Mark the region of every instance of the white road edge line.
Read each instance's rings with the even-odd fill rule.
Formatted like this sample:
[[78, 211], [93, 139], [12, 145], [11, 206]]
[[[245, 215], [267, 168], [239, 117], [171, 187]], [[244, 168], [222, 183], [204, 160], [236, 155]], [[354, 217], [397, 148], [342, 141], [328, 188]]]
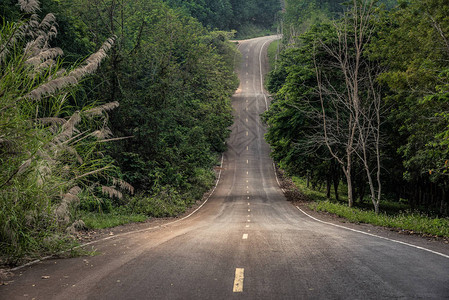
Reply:
[[[214, 193], [217, 187], [221, 177], [222, 169], [224, 158], [224, 156], [222, 155], [219, 174], [214, 187], [210, 194], [200, 206], [188, 215], [178, 220], [164, 224], [139, 230], [132, 231], [111, 236], [106, 237], [95, 241], [90, 242], [77, 246], [72, 249], [77, 249], [104, 241], [119, 237], [121, 237], [132, 234], [141, 232], [148, 231], [164, 227], [177, 223], [186, 219], [190, 217], [198, 211], [207, 203], [210, 198]], [[23, 265], [16, 267], [9, 271], [16, 271], [21, 269], [51, 258], [55, 256], [52, 255], [51, 256], [47, 256], [37, 260], [32, 261]]]
[[275, 175], [276, 180], [278, 184], [278, 185], [283, 193], [285, 193], [285, 191], [281, 186], [280, 182], [279, 182], [276, 170], [276, 167], [273, 161], [273, 167]]
[[297, 209], [305, 215], [310, 218], [318, 222], [340, 228], [359, 233], [373, 237], [404, 245], [414, 248], [429, 252], [449, 259], [449, 255], [448, 255], [435, 251], [419, 246], [404, 242], [384, 237], [369, 233], [354, 229], [324, 221], [318, 219], [308, 214], [300, 208], [296, 206]]
[[279, 38], [272, 40], [270, 39], [268, 40], [263, 44], [259, 53], [259, 63], [260, 75], [261, 93], [263, 94], [266, 106], [266, 110], [268, 110], [268, 104], [267, 97], [264, 91], [263, 82], [262, 62], [262, 53], [265, 46], [268, 42], [272, 42], [279, 39], [281, 37], [277, 37]]

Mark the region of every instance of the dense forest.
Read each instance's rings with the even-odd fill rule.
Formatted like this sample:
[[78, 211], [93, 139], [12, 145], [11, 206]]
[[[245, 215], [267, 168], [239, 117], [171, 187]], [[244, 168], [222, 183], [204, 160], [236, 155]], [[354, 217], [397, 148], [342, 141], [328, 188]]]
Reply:
[[234, 0], [167, 0], [167, 2], [174, 7], [179, 7], [200, 21], [206, 27], [211, 29], [228, 30], [232, 30], [237, 32], [237, 37], [242, 38], [264, 32], [268, 32], [272, 29], [280, 9], [281, 2], [278, 0], [267, 0], [263, 1], [253, 0], [242, 1]]
[[[218, 165], [233, 121], [230, 98], [239, 83], [233, 65], [239, 58], [236, 48], [229, 40], [235, 33], [221, 30], [238, 29], [243, 25], [272, 27], [272, 22], [265, 23], [277, 13], [278, 7], [269, 1], [223, 2], [183, 2], [155, 0], [135, 1], [112, 0], [102, 1], [70, 0], [8, 0], [0, 2], [0, 254], [0, 263], [14, 263], [24, 257], [57, 252], [73, 242], [70, 234], [87, 227], [85, 222], [90, 214], [101, 214], [158, 217], [177, 215], [201, 198], [215, 181], [214, 166]], [[226, 12], [217, 11], [218, 7], [230, 9]]]
[[449, 209], [449, 3], [439, 0], [377, 1], [349, 1], [345, 5], [336, 4], [340, 1], [303, 1], [287, 0], [283, 20], [283, 38], [280, 58], [270, 74], [267, 85], [274, 98], [270, 110], [263, 116], [269, 127], [266, 137], [273, 150], [272, 156], [289, 174], [303, 178], [313, 186], [325, 185], [329, 198], [333, 189], [338, 201], [338, 185], [345, 184], [349, 206], [365, 202], [371, 203], [377, 213], [382, 209], [382, 201], [394, 201], [408, 204], [411, 208], [447, 216]]

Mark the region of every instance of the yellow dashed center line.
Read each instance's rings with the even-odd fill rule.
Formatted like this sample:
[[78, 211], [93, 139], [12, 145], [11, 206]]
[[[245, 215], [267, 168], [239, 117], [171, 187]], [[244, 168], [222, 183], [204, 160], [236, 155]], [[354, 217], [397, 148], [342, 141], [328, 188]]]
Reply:
[[243, 292], [244, 271], [244, 268], [236, 268], [235, 273], [235, 279], [234, 281], [233, 292]]
[[248, 239], [248, 234], [243, 234], [242, 239]]

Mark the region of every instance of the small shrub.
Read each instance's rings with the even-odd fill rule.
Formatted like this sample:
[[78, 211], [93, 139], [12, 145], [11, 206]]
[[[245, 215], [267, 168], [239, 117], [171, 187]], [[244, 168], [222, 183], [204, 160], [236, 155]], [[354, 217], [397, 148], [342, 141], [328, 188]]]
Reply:
[[181, 213], [185, 212], [186, 207], [186, 203], [182, 197], [176, 192], [176, 190], [170, 187], [165, 187], [153, 195], [149, 196], [138, 195], [132, 198], [128, 206], [132, 212], [139, 214], [143, 214], [147, 216], [154, 217], [170, 217], [175, 216]]

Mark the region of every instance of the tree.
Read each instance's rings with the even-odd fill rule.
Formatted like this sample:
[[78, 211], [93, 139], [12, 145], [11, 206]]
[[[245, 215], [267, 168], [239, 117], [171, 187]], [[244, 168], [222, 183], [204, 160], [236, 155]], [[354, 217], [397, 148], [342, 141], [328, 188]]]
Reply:
[[[448, 17], [449, 5], [444, 1], [434, 0], [403, 2], [396, 8], [382, 18], [378, 36], [372, 43], [371, 56], [381, 62], [385, 69], [378, 79], [388, 90], [386, 99], [391, 109], [388, 116], [388, 138], [390, 151], [386, 155], [393, 158], [389, 164], [392, 170], [399, 170], [400, 182], [395, 187], [398, 197], [409, 199], [413, 207], [421, 206], [444, 213], [448, 206], [447, 198], [448, 188], [447, 176], [444, 175], [445, 163], [448, 158], [447, 147], [444, 143], [444, 134], [448, 124], [444, 112], [448, 111], [448, 102], [444, 90], [447, 83], [447, 75], [449, 50], [447, 41], [449, 36]], [[391, 178], [397, 182], [398, 178]]]
[[[382, 105], [382, 99], [376, 87], [375, 79], [378, 72], [376, 68], [366, 57], [365, 52], [374, 32], [372, 19], [374, 15], [375, 1], [358, 1], [354, 0], [351, 9], [340, 22], [334, 24], [336, 36], [336, 40], [331, 43], [319, 39], [317, 47], [321, 47], [332, 59], [331, 61], [320, 62], [314, 57], [318, 88], [320, 98], [324, 136], [324, 141], [331, 154], [341, 166], [346, 179], [348, 190], [348, 201], [350, 208], [353, 204], [353, 191], [352, 168], [354, 156], [358, 156], [364, 166], [370, 187], [371, 197], [376, 213], [378, 213], [381, 194], [381, 183], [380, 176], [381, 168], [380, 145], [380, 132]], [[326, 73], [335, 71], [341, 75], [341, 81], [331, 80]], [[375, 156], [376, 188], [372, 175], [371, 156]], [[328, 104], [333, 112], [333, 117], [329, 118], [328, 109]], [[342, 152], [337, 151], [340, 147], [344, 148]]]

